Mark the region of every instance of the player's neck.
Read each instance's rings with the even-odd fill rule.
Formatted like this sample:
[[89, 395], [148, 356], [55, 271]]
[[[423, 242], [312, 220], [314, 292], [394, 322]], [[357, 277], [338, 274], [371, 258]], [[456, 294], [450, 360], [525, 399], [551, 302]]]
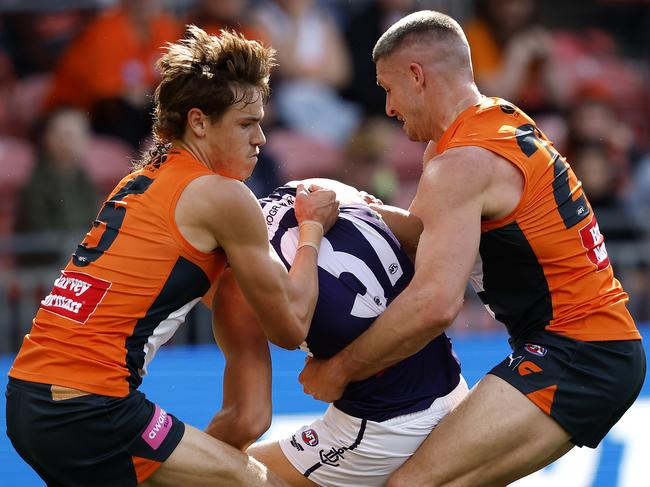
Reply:
[[187, 141], [180, 139], [175, 139], [172, 143], [172, 148], [180, 149], [184, 150], [190, 154], [194, 158], [211, 170], [212, 168], [209, 162], [209, 158], [200, 149], [197, 144], [193, 144], [191, 141]]
[[438, 110], [438, 115], [437, 119], [438, 123], [434, 123], [434, 127], [432, 140], [437, 143], [450, 126], [457, 120], [458, 116], [468, 108], [477, 105], [481, 103], [483, 97], [474, 83], [469, 83], [453, 92], [455, 96], [450, 96], [447, 103]]

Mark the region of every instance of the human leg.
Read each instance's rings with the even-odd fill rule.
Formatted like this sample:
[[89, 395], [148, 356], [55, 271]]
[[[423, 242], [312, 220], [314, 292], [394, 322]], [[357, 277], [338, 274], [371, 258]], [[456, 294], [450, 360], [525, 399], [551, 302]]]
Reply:
[[[97, 395], [69, 389], [67, 396], [56, 392], [61, 387], [9, 378], [7, 399], [7, 431], [17, 451], [49, 485], [88, 485], [103, 487], [136, 485], [141, 474], [154, 470], [182, 436], [183, 423], [145, 399], [143, 394], [135, 391], [127, 396], [118, 398]], [[143, 439], [145, 425], [155, 423], [156, 412], [162, 414], [167, 421], [157, 427], [155, 438], [147, 440]]]
[[48, 486], [57, 487], [62, 484], [58, 483], [56, 478], [52, 477], [46, 469], [42, 467], [38, 460], [32, 453], [32, 432], [30, 428], [33, 418], [30, 414], [30, 403], [31, 398], [10, 381], [7, 386], [6, 397], [6, 432], [15, 450], [26, 463], [45, 481]]
[[[456, 411], [443, 420], [416, 455], [391, 479], [390, 486], [411, 485], [502, 485], [544, 467], [571, 449], [572, 445], [595, 447], [635, 400], [638, 395], [645, 376], [645, 354], [640, 340], [586, 342], [544, 331], [535, 331], [520, 339], [514, 345], [512, 354], [492, 369]], [[418, 473], [414, 466], [419, 464], [423, 471]], [[413, 483], [411, 477], [423, 480]]]
[[246, 452], [261, 462], [292, 486], [295, 487], [314, 487], [318, 485], [307, 478], [292, 465], [282, 451], [277, 441], [267, 441], [252, 445]]
[[267, 486], [283, 486], [288, 485], [255, 459], [191, 426], [186, 425], [183, 438], [169, 457], [142, 485], [149, 487], [172, 487], [184, 485], [189, 485], [197, 487], [218, 485], [223, 487], [238, 486], [244, 487]]
[[330, 406], [322, 418], [300, 428], [292, 435], [277, 442], [264, 442], [251, 447], [248, 452], [264, 463], [292, 485], [298, 487], [311, 487], [318, 485], [333, 487], [383, 487], [390, 475], [412, 455], [439, 421], [467, 395], [467, 385], [462, 377], [457, 387], [447, 395], [434, 400], [429, 408], [395, 417], [382, 422], [369, 421], [348, 415], [334, 406]]
[[[285, 485], [258, 462], [239, 451], [182, 422], [155, 404], [147, 400], [142, 393], [135, 391], [125, 397], [117, 398], [84, 393], [63, 399], [57, 397], [51, 385], [34, 383], [10, 379], [7, 396], [7, 431], [18, 452], [49, 485], [90, 485], [99, 487], [134, 486], [152, 475], [154, 480], [149, 485], [167, 485], [280, 486]], [[163, 474], [152, 473], [161, 470]]]
[[496, 376], [487, 375], [470, 393], [460, 405], [442, 420], [416, 452], [391, 478], [387, 485], [391, 487], [412, 486], [502, 486], [544, 466], [568, 451], [572, 446], [569, 433], [511, 385]]

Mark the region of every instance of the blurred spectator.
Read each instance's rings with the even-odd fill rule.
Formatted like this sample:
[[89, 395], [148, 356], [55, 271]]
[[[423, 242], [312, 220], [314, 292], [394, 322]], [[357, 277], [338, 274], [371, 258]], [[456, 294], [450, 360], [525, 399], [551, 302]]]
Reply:
[[372, 51], [376, 42], [389, 26], [402, 17], [418, 9], [415, 0], [376, 0], [365, 4], [363, 8], [352, 14], [345, 33], [347, 44], [350, 49], [353, 70], [352, 79], [344, 93], [347, 98], [360, 104], [366, 115], [384, 115], [385, 99], [385, 93], [376, 83], [376, 75], [375, 66], [372, 60]]
[[564, 106], [566, 101], [566, 95], [561, 76], [561, 71], [554, 61], [552, 37], [546, 29], [537, 23], [536, 14], [537, 5], [535, 0], [476, 0], [476, 17], [464, 26], [465, 31], [470, 45], [475, 77], [481, 91], [490, 96], [500, 96], [516, 104], [532, 115], [555, 110]]
[[[77, 110], [64, 108], [53, 111], [45, 123], [41, 141], [39, 159], [28, 181], [19, 195], [15, 228], [16, 233], [25, 232], [81, 231], [93, 220], [98, 210], [99, 197], [92, 181], [80, 163], [90, 141], [90, 132], [87, 116]], [[22, 256], [21, 265], [38, 265], [58, 262], [59, 253], [35, 253]]]
[[350, 139], [345, 149], [344, 160], [339, 173], [335, 178], [374, 195], [386, 203], [392, 202], [399, 185], [396, 172], [388, 163], [389, 146], [394, 137], [395, 130], [400, 130], [387, 119], [383, 118], [369, 118], [362, 123]]
[[650, 240], [650, 154], [646, 154], [640, 161], [634, 171], [629, 191], [626, 194], [626, 203], [630, 212], [635, 218], [640, 227], [644, 229]]
[[54, 69], [55, 62], [67, 47], [69, 43], [79, 35], [87, 24], [93, 11], [70, 8], [65, 9], [53, 9], [49, 11], [23, 11], [7, 14], [5, 18], [5, 38], [19, 78], [50, 72]]
[[249, 6], [247, 0], [199, 0], [191, 10], [188, 15], [185, 23], [196, 25], [212, 35], [218, 35], [222, 29], [229, 30], [233, 30], [242, 34], [248, 39], [258, 40], [264, 44], [268, 44], [268, 36], [263, 30], [261, 26], [254, 26], [244, 19], [246, 13]]
[[648, 89], [648, 65], [638, 64], [621, 56], [616, 40], [606, 31], [593, 27], [582, 27], [556, 33], [554, 37], [555, 41], [555, 53], [562, 71], [562, 78], [573, 104], [580, 103], [584, 98], [602, 100], [615, 109], [617, 117], [624, 121], [635, 133], [635, 138], [639, 143], [646, 144], [650, 133], [650, 93]]
[[600, 229], [608, 241], [637, 239], [642, 235], [636, 227], [633, 218], [631, 218], [617, 189], [618, 183], [616, 169], [609, 158], [606, 146], [601, 143], [586, 143], [576, 148], [573, 154], [571, 165], [577, 176], [581, 181], [586, 195], [597, 216]]
[[626, 274], [623, 276], [626, 288], [630, 296], [629, 307], [630, 311], [638, 322], [643, 322], [650, 323], [650, 266], [647, 260], [641, 260], [636, 266], [626, 270]]
[[262, 28], [269, 33], [270, 43], [277, 51], [278, 67], [274, 72], [275, 89], [272, 99], [279, 120], [291, 128], [338, 145], [343, 144], [357, 125], [359, 118], [359, 107], [342, 100], [337, 91], [346, 85], [350, 76], [350, 59], [340, 28], [333, 18], [313, 0], [277, 0], [265, 2], [257, 8], [256, 17]]
[[612, 172], [613, 185], [612, 189], [616, 197], [621, 196], [627, 187], [632, 160], [636, 158], [637, 151], [633, 133], [629, 127], [619, 119], [608, 99], [601, 96], [597, 97], [592, 94], [581, 99], [572, 107], [568, 117], [568, 134], [567, 147], [565, 153], [570, 163], [575, 164], [576, 154], [583, 146], [597, 144], [601, 145]]
[[615, 168], [611, 163], [607, 155], [607, 151], [603, 144], [593, 143], [582, 145], [576, 149], [573, 155], [571, 165], [578, 177], [581, 181], [590, 203], [597, 211], [602, 208], [610, 209], [616, 206], [619, 200], [617, 196], [617, 177]]
[[[15, 126], [16, 114], [14, 113], [12, 101], [16, 82], [14, 68], [10, 57], [1, 43], [0, 46], [0, 134], [15, 134], [17, 126]], [[2, 24], [0, 20], [0, 29], [2, 28]]]
[[57, 64], [53, 86], [47, 101], [47, 107], [72, 106], [90, 112], [93, 126], [96, 131], [120, 137], [136, 147], [150, 131], [149, 102], [148, 96], [155, 85], [157, 76], [154, 70], [154, 63], [161, 53], [164, 42], [176, 40], [181, 34], [180, 25], [163, 11], [160, 0], [122, 0], [117, 7], [103, 13], [88, 26], [85, 32], [72, 43]]

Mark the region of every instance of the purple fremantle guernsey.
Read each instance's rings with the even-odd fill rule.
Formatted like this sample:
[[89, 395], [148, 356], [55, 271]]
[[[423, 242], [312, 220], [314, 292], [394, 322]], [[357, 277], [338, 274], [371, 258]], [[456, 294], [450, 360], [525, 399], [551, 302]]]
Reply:
[[[413, 265], [390, 230], [375, 212], [365, 205], [345, 205], [340, 208], [339, 218], [322, 241], [318, 258], [319, 298], [306, 342], [309, 351], [317, 358], [327, 358], [333, 356], [365, 331], [407, 285], [413, 276]], [[416, 354], [367, 379], [349, 384], [340, 400], [334, 403], [336, 407], [349, 415], [377, 422], [428, 408], [437, 397], [445, 396], [459, 384], [460, 366], [447, 336], [443, 334], [432, 341]], [[282, 186], [269, 196], [260, 200], [267, 224], [270, 242], [288, 269], [294, 261], [298, 240], [298, 227], [293, 208], [296, 189]]]

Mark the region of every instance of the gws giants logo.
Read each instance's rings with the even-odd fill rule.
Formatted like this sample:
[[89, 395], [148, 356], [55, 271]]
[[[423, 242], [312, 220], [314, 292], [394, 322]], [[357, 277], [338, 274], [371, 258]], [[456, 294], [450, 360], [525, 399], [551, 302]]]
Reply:
[[534, 355], [536, 355], [542, 357], [546, 355], [547, 353], [547, 349], [541, 346], [534, 344], [527, 343], [525, 346], [526, 351]]
[[303, 442], [312, 447], [318, 445], [319, 441], [318, 436], [315, 430], [311, 429], [309, 429], [302, 432], [302, 438]]

